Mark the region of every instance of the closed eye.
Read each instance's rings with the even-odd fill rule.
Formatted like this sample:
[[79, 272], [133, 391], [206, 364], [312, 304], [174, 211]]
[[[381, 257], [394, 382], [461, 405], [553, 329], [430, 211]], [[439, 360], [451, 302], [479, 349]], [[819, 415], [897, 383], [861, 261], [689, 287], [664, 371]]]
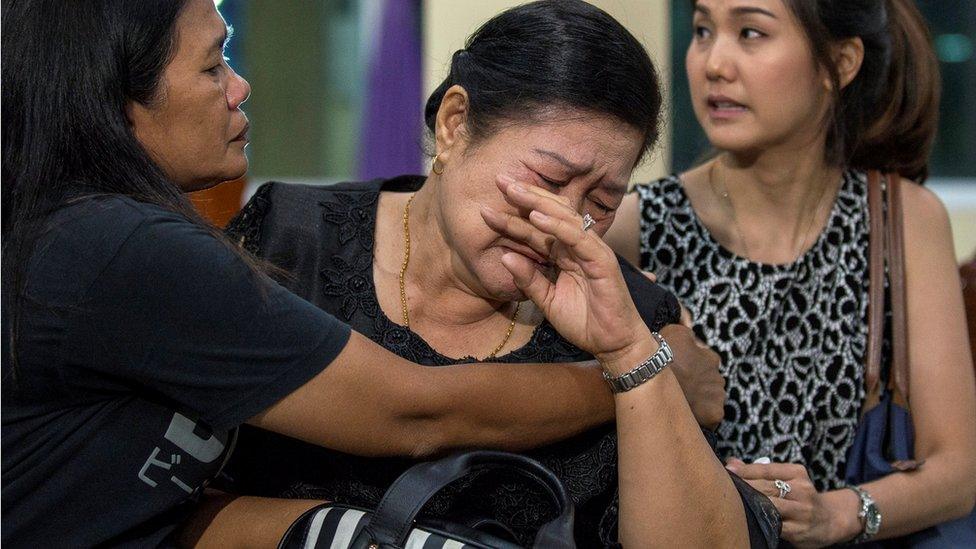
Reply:
[[213, 66], [205, 70], [206, 74], [214, 75], [218, 74], [229, 60], [229, 58], [225, 56], [222, 56], [221, 61]]
[[615, 211], [615, 208], [610, 207], [597, 200], [593, 198], [589, 198], [590, 202], [594, 204], [597, 208], [603, 215], [607, 215]]
[[552, 188], [556, 188], [557, 189], [562, 187], [566, 185], [566, 182], [553, 180], [544, 176], [541, 174], [537, 173], [538, 177], [547, 185]]

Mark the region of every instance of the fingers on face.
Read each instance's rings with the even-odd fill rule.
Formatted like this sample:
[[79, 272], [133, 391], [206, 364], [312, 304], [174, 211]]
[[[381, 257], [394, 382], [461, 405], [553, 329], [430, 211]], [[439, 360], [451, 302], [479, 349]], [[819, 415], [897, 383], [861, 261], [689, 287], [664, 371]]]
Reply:
[[562, 244], [572, 250], [572, 256], [576, 259], [585, 262], [606, 260], [609, 250], [596, 235], [583, 230], [581, 217], [563, 204], [548, 198], [542, 197], [529, 190], [511, 192], [518, 196], [519, 205], [523, 205], [531, 211], [528, 217], [529, 223], [542, 232], [552, 236]]
[[546, 234], [534, 227], [531, 223], [520, 217], [495, 210], [486, 205], [481, 207], [481, 215], [488, 226], [497, 232], [517, 242], [527, 245], [540, 255], [547, 258], [551, 255], [551, 250], [555, 240], [553, 236]]
[[[549, 215], [559, 215], [555, 212], [560, 211], [567, 215], [579, 215], [570, 205], [569, 201], [564, 197], [559, 196], [537, 186], [519, 183], [507, 176], [499, 175], [496, 180], [496, 184], [508, 202], [512, 205], [526, 210], [547, 208], [541, 211]], [[525, 201], [535, 198], [545, 201], [531, 204]]]
[[512, 252], [503, 255], [501, 259], [503, 265], [510, 272], [517, 287], [543, 311], [549, 310], [547, 306], [552, 287], [551, 283], [536, 267], [530, 259], [518, 253]]

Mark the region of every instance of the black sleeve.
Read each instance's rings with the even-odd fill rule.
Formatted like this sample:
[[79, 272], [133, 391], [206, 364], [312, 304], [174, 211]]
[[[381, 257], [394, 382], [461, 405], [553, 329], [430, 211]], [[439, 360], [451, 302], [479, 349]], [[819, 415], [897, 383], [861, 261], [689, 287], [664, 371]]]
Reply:
[[251, 253], [257, 256], [261, 256], [261, 236], [263, 223], [271, 206], [271, 195], [274, 183], [265, 183], [259, 187], [249, 200], [236, 216], [230, 220], [225, 230], [225, 234], [233, 241]]
[[80, 367], [91, 368], [169, 401], [174, 407], [193, 413], [217, 429], [237, 426], [297, 389], [333, 361], [349, 340], [350, 329], [326, 313], [294, 295], [255, 270], [210, 232], [171, 213], [153, 210], [132, 233], [89, 288], [73, 320], [75, 336], [67, 341], [67, 353], [79, 357]]
[[649, 280], [642, 272], [618, 255], [618, 259], [623, 276], [639, 313], [651, 331], [659, 331], [666, 325], [680, 322], [680, 307], [676, 297], [661, 286]]

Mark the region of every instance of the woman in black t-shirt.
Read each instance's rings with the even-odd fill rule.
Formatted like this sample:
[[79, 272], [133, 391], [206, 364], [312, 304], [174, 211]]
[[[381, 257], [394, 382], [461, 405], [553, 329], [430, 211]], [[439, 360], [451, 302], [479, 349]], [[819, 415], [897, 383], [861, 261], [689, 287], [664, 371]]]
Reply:
[[[235, 428], [245, 422], [299, 439], [362, 455], [412, 455], [474, 445], [517, 449], [550, 442], [608, 420], [612, 412], [598, 368], [567, 365], [422, 368], [393, 355], [277, 285], [197, 217], [183, 194], [241, 176], [246, 168], [247, 121], [240, 108], [250, 89], [222, 58], [228, 30], [210, 0], [35, 0], [3, 3], [3, 335], [3, 541], [17, 546], [168, 545], [233, 446]], [[681, 477], [680, 491], [673, 482], [655, 488], [661, 499], [675, 502], [673, 510], [645, 520], [628, 522], [622, 539], [638, 542], [669, 534], [701, 536], [740, 545], [746, 534], [741, 501], [702, 438], [672, 373], [666, 370], [653, 381], [614, 399], [619, 427], [640, 435], [621, 440], [622, 469], [630, 481], [620, 504], [625, 513], [638, 511], [633, 498], [661, 478]], [[573, 343], [592, 353], [608, 372], [619, 376], [659, 349], [639, 318], [609, 248], [581, 227], [580, 217], [544, 194], [512, 195], [508, 199], [562, 223], [525, 225], [527, 243], [556, 239], [550, 257], [581, 268], [562, 272], [554, 284], [538, 278], [521, 257], [508, 257], [505, 262], [518, 286]], [[220, 539], [223, 513], [260, 512], [230, 526], [256, 545], [274, 545], [292, 520], [315, 502], [241, 499], [232, 501], [209, 521], [206, 540]], [[668, 520], [671, 529], [654, 531], [660, 520]]]

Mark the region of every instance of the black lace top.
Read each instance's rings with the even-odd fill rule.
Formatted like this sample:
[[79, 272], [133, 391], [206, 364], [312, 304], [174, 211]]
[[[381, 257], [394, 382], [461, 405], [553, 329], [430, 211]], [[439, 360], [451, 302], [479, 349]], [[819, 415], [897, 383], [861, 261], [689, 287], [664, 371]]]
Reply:
[[[228, 228], [228, 233], [246, 248], [290, 273], [281, 283], [391, 351], [411, 361], [434, 366], [476, 361], [472, 358], [457, 360], [441, 355], [415, 333], [389, 319], [380, 308], [373, 279], [374, 232], [380, 191], [413, 192], [423, 184], [423, 178], [410, 176], [390, 180], [316, 187], [272, 183], [263, 185]], [[391, 482], [413, 463], [407, 459], [353, 457], [252, 428], [242, 430], [234, 458], [226, 470], [235, 490], [259, 495], [325, 499], [367, 507], [375, 506]], [[577, 539], [583, 547], [615, 546], [617, 509], [616, 434], [610, 425], [528, 454], [547, 465], [566, 485], [577, 507]], [[530, 543], [538, 526], [556, 516], [549, 497], [520, 478], [495, 471], [460, 480], [443, 492], [425, 510], [430, 514], [470, 523], [487, 520], [510, 526], [515, 537], [524, 544]], [[592, 358], [561, 337], [548, 322], [540, 324], [526, 345], [493, 361], [519, 363], [577, 362]], [[677, 300], [669, 293], [649, 282], [630, 264], [621, 265], [644, 320], [654, 330], [678, 318]], [[740, 483], [755, 539], [763, 546], [775, 538], [779, 521], [767, 500]]]

